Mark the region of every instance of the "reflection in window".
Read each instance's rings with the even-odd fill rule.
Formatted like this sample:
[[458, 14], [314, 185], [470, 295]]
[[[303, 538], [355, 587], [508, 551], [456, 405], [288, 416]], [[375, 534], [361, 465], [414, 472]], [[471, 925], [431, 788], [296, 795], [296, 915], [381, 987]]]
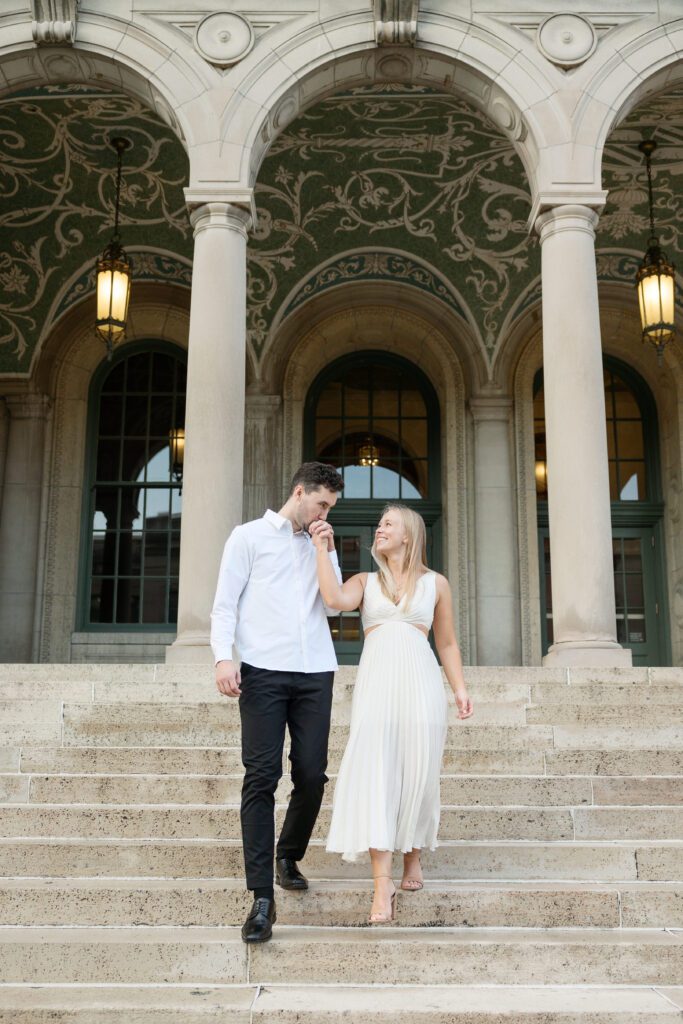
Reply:
[[[604, 369], [607, 439], [609, 467], [610, 501], [647, 501], [648, 492], [642, 412], [634, 392], [627, 382], [611, 369]], [[535, 472], [537, 499], [547, 500], [547, 466], [543, 379], [539, 372], [534, 393]]]
[[173, 479], [168, 436], [172, 429], [184, 426], [186, 373], [184, 361], [166, 353], [148, 351], [121, 359], [107, 374], [98, 397], [98, 428], [94, 482], [90, 490], [91, 528], [88, 617], [89, 624], [170, 625], [177, 619], [177, 605], [182, 497], [178, 486]]
[[328, 381], [318, 397], [315, 409], [315, 458], [335, 464], [345, 479], [344, 499], [385, 499], [420, 500], [429, 496], [428, 429], [427, 404], [422, 393], [404, 369], [371, 363], [340, 369], [338, 376]]

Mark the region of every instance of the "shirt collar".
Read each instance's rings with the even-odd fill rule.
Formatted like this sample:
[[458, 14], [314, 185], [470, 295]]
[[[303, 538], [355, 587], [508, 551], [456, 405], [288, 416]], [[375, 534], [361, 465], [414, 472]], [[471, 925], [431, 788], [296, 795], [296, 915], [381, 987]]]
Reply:
[[273, 511], [269, 508], [264, 514], [263, 518], [276, 528], [279, 531], [283, 529], [288, 530], [296, 537], [299, 536], [310, 539], [309, 533], [302, 530], [294, 532], [293, 527], [290, 520]]

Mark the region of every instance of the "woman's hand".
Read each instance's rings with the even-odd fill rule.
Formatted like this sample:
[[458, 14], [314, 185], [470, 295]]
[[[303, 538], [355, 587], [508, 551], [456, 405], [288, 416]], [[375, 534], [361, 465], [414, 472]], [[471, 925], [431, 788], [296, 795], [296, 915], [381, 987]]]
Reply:
[[458, 718], [463, 719], [470, 717], [473, 713], [473, 706], [471, 698], [468, 695], [466, 690], [455, 690], [455, 699], [458, 710]]
[[312, 523], [309, 528], [309, 533], [317, 550], [322, 551], [330, 551], [334, 549], [333, 531], [331, 525], [324, 521], [320, 520]]

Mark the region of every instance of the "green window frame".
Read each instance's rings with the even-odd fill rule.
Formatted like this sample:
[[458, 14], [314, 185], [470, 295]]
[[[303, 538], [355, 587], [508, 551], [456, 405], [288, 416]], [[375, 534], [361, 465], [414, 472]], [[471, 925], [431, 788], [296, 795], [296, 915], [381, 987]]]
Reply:
[[94, 375], [89, 390], [81, 533], [77, 628], [84, 632], [174, 632], [176, 628], [182, 485], [173, 475], [168, 450], [170, 428], [184, 427], [187, 356], [182, 348], [151, 338], [119, 349], [110, 361], [104, 360]]

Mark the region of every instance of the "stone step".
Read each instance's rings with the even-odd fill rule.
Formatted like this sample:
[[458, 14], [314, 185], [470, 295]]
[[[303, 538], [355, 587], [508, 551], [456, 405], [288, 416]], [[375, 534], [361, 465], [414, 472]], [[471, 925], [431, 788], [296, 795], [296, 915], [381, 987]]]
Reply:
[[677, 985], [683, 975], [683, 931], [647, 929], [481, 929], [477, 928], [371, 929], [298, 928], [282, 924], [269, 944], [248, 949], [234, 928], [0, 928], [0, 951], [6, 984], [194, 984], [314, 984], [457, 985], [462, 984], [537, 985], [549, 977], [557, 985]]
[[[397, 920], [401, 927], [588, 928], [683, 928], [683, 882], [660, 883], [464, 882], [427, 881], [424, 890], [414, 893], [399, 892], [397, 899]], [[220, 927], [241, 925], [251, 904], [251, 894], [245, 891], [244, 881], [229, 878], [168, 880], [38, 879], [8, 878], [0, 881], [0, 926], [116, 926]], [[368, 881], [312, 881], [310, 890], [304, 895], [276, 889], [278, 922], [288, 925], [350, 927], [366, 926], [373, 885]], [[396, 880], [400, 877], [400, 858]]]
[[[103, 803], [110, 804], [225, 804], [239, 802], [244, 774], [217, 776], [130, 774], [94, 774], [0, 775], [0, 802], [17, 802], [61, 805]], [[547, 777], [540, 775], [487, 776], [443, 773], [441, 777], [441, 800], [443, 804], [483, 805], [577, 806], [584, 805], [683, 805], [683, 777], [677, 777]], [[286, 775], [280, 780], [276, 800], [285, 804], [291, 791], [291, 779]], [[325, 796], [330, 802], [336, 783], [336, 775], [330, 774]]]
[[[73, 774], [96, 773], [230, 775], [243, 771], [239, 746], [218, 748], [166, 747], [27, 747], [22, 748], [0, 748], [0, 771], [51, 774], [64, 773]], [[549, 776], [578, 775], [647, 775], [660, 776], [683, 775], [683, 751], [652, 749], [616, 749], [608, 751], [543, 748], [533, 749], [483, 750], [446, 747], [442, 764], [445, 774], [545, 774]], [[344, 748], [330, 748], [329, 771], [337, 771]]]
[[[227, 775], [241, 773], [242, 767], [240, 747], [222, 748], [176, 748], [172, 747], [112, 748], [105, 747], [31, 748], [17, 749], [1, 763], [3, 772], [21, 771], [28, 773], [54, 774], [61, 773], [75, 774], [94, 773]], [[539, 774], [544, 773], [544, 753], [542, 749], [497, 751], [463, 750], [446, 746], [442, 763], [444, 772], [454, 774], [492, 774], [496, 773]], [[675, 774], [679, 764], [683, 775], [683, 755], [665, 755], [661, 759], [662, 774]], [[329, 771], [337, 771], [344, 750], [338, 747], [329, 750]], [[638, 764], [647, 764], [649, 770], [653, 763], [641, 759]], [[578, 772], [558, 772], [558, 774], [582, 774]]]
[[[632, 840], [574, 841], [564, 842], [444, 840], [435, 852], [424, 851], [422, 861], [426, 879], [502, 880], [668, 881], [683, 880], [683, 841], [638, 842]], [[0, 839], [0, 876], [49, 877], [56, 878], [74, 875], [84, 877], [244, 878], [241, 840], [237, 839], [172, 839], [161, 836], [149, 839], [46, 838], [38, 837]], [[338, 856], [327, 853], [321, 840], [312, 841], [302, 865], [308, 877], [322, 879], [369, 878], [368, 859], [348, 864]], [[401, 862], [396, 855], [394, 868]]]
[[[673, 806], [548, 807], [530, 806], [442, 806], [440, 839], [520, 839], [554, 841], [576, 839], [683, 839], [683, 807]], [[240, 834], [239, 805], [178, 804], [170, 806], [133, 804], [129, 805], [92, 804], [88, 805], [6, 804], [0, 817], [0, 836], [106, 837], [237, 838]], [[331, 810], [325, 805], [318, 818], [313, 835], [317, 838], [327, 837]], [[286, 809], [280, 805], [276, 811], [276, 824], [280, 827]]]
[[631, 706], [670, 705], [679, 705], [683, 697], [683, 684], [639, 686], [634, 684], [604, 686], [598, 682], [582, 685], [567, 685], [551, 683], [543, 683], [530, 685], [530, 704], [587, 705], [627, 705]]
[[667, 1024], [681, 1019], [683, 988], [671, 986], [641, 987], [610, 986], [517, 986], [427, 985], [394, 987], [337, 985], [312, 987], [269, 985], [266, 989], [254, 985], [193, 987], [170, 985], [128, 988], [113, 986], [84, 987], [32, 986], [5, 986], [0, 989], [0, 1024], [100, 1024], [181, 1024], [186, 1021], [215, 1022], [222, 1024], [349, 1024], [482, 1024], [499, 1024], [506, 1020], [518, 1024]]
[[639, 705], [627, 704], [606, 705], [594, 704], [573, 704], [568, 702], [563, 704], [547, 703], [530, 705], [526, 709], [526, 721], [531, 724], [574, 725], [587, 725], [593, 727], [601, 725], [618, 726], [632, 726], [640, 728], [666, 726], [672, 723], [681, 723], [681, 704], [643, 704]]

